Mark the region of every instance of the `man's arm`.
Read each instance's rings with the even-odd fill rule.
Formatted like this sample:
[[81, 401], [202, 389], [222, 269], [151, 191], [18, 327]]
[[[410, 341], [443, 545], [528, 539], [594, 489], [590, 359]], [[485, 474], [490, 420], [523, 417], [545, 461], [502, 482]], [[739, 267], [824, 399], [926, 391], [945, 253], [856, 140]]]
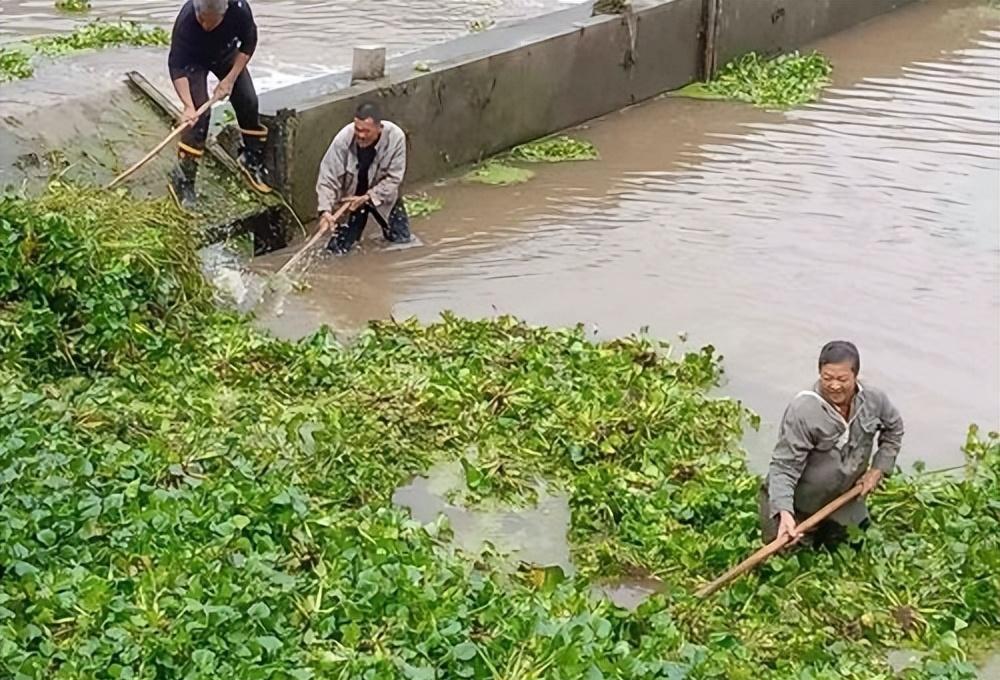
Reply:
[[181, 123], [188, 125], [194, 125], [198, 119], [197, 110], [193, 103], [193, 100], [190, 91], [190, 84], [187, 76], [181, 76], [172, 81], [175, 90], [182, 103], [183, 107], [181, 114]]
[[317, 208], [321, 216], [329, 215], [342, 198], [343, 189], [341, 180], [346, 167], [348, 146], [342, 143], [342, 130], [334, 139], [323, 158], [320, 165], [316, 186], [317, 198]]
[[802, 537], [796, 530], [796, 521], [794, 511], [794, 496], [796, 487], [815, 443], [803, 415], [799, 412], [797, 403], [793, 401], [785, 411], [779, 431], [779, 438], [769, 468], [769, 485], [768, 494], [770, 501], [772, 514], [779, 517], [778, 538], [788, 538], [793, 545]]
[[185, 52], [183, 39], [180, 34], [183, 30], [180, 13], [175, 20], [172, 32], [170, 49], [168, 55], [168, 69], [173, 86], [183, 106], [181, 118], [182, 122], [188, 124], [193, 124], [196, 119], [195, 115], [196, 108], [193, 103], [189, 81], [185, 71], [187, 66], [188, 56]]
[[787, 512], [794, 515], [794, 497], [795, 489], [807, 462], [808, 456], [815, 446], [815, 441], [795, 401], [785, 411], [779, 430], [779, 439], [776, 445], [769, 468], [769, 485], [768, 492], [772, 513]]
[[883, 393], [881, 401], [881, 407], [879, 415], [881, 422], [881, 428], [878, 435], [879, 446], [872, 460], [872, 467], [881, 471], [884, 476], [889, 476], [893, 472], [901, 445], [904, 432], [904, 426], [903, 421], [898, 411], [888, 398]]
[[232, 67], [226, 75], [219, 83], [215, 91], [216, 99], [221, 99], [230, 95], [236, 80], [240, 74], [245, 68], [255, 51], [258, 40], [257, 27], [248, 2], [239, 2], [230, 11], [238, 12], [240, 20], [238, 37], [239, 45]]
[[181, 76], [172, 80], [173, 86], [185, 109], [195, 110], [192, 97], [190, 91], [190, 85], [187, 76]]
[[401, 131], [393, 137], [392, 143], [387, 150], [388, 162], [386, 166], [386, 176], [369, 189], [368, 194], [371, 199], [371, 203], [376, 207], [398, 195], [406, 168], [406, 146], [405, 137]]
[[231, 94], [237, 78], [249, 62], [251, 55], [238, 50], [234, 60], [233, 65], [227, 74], [217, 85], [213, 95], [217, 101], [221, 100], [227, 97]]

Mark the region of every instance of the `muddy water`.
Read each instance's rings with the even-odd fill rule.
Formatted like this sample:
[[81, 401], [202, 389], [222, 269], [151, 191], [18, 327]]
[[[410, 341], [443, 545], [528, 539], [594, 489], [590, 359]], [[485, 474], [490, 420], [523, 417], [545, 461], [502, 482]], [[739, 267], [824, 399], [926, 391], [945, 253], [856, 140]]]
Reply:
[[[469, 555], [478, 555], [487, 549], [503, 558], [505, 564], [511, 569], [523, 564], [531, 568], [557, 569], [564, 576], [571, 576], [577, 571], [571, 559], [567, 533], [570, 525], [570, 510], [567, 495], [549, 491], [543, 484], [539, 484], [537, 502], [531, 507], [466, 507], [451, 499], [452, 494], [465, 490], [464, 474], [458, 461], [437, 465], [398, 489], [393, 496], [393, 502], [409, 510], [414, 520], [431, 525], [446, 517], [454, 547]], [[593, 596], [606, 598], [622, 608], [633, 610], [651, 596], [663, 590], [663, 583], [651, 575], [643, 574], [593, 584]]]
[[[343, 329], [357, 328], [370, 318], [416, 315], [430, 321], [444, 308], [472, 316], [512, 313], [534, 322], [558, 325], [585, 322], [600, 338], [632, 332], [645, 325], [664, 339], [686, 331], [690, 345], [714, 344], [724, 356], [728, 379], [722, 390], [743, 400], [763, 417], [762, 432], [747, 442], [754, 465], [760, 470], [773, 444], [775, 426], [790, 396], [812, 384], [818, 347], [831, 338], [850, 338], [860, 345], [864, 378], [887, 389], [904, 414], [908, 432], [902, 464], [922, 459], [932, 466], [953, 465], [969, 422], [997, 428], [1000, 409], [1000, 141], [1000, 15], [977, 2], [940, 0], [917, 4], [815, 45], [834, 60], [837, 81], [820, 102], [786, 113], [762, 111], [741, 105], [665, 98], [603, 118], [576, 133], [597, 143], [603, 158], [599, 162], [542, 167], [530, 184], [499, 189], [451, 183], [429, 189], [446, 201], [445, 211], [415, 224], [422, 246], [398, 252], [373, 239], [348, 257], [320, 260], [308, 271], [309, 292], [285, 299], [281, 317], [264, 315], [261, 324], [286, 337], [304, 334], [324, 323]], [[274, 254], [257, 265], [275, 269], [288, 255]]]
[[393, 500], [396, 504], [410, 509], [413, 518], [426, 524], [432, 522], [440, 515], [447, 517], [453, 533], [454, 545], [467, 553], [479, 554], [488, 542], [496, 552], [507, 555], [511, 563], [522, 562], [529, 564], [560, 567], [566, 575], [574, 572], [566, 533], [570, 519], [568, 500], [564, 495], [548, 493], [544, 488], [539, 488], [538, 501], [534, 506], [526, 508], [467, 508], [449, 500], [450, 493], [464, 490], [464, 478], [461, 466], [458, 462], [439, 464], [427, 472], [426, 476], [418, 477], [396, 491]]
[[[312, 75], [319, 75], [350, 65], [352, 46], [362, 44], [383, 44], [395, 55], [469, 32], [469, 22], [517, 19], [550, 11], [568, 3], [558, 0], [385, 0], [365, 3], [319, 0], [253, 0], [251, 4], [260, 29], [260, 45], [253, 62], [253, 72], [260, 89], [268, 89]], [[0, 41], [11, 41], [35, 35], [72, 30], [75, 25], [94, 18], [111, 19], [123, 18], [169, 29], [182, 0], [93, 0], [91, 12], [79, 15], [58, 12], [52, 0], [0, 0]], [[156, 51], [139, 51], [122, 63], [149, 74], [164, 71], [163, 55]]]

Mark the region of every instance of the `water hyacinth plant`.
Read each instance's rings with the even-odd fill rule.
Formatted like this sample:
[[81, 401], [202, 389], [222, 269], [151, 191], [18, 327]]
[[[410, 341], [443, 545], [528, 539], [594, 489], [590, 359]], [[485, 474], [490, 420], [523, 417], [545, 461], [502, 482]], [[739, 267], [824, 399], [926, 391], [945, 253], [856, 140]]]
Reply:
[[600, 156], [595, 146], [588, 141], [575, 139], [564, 134], [540, 139], [517, 146], [507, 152], [491, 158], [474, 168], [463, 176], [463, 181], [498, 186], [502, 186], [524, 183], [536, 175], [533, 170], [515, 165], [515, 163], [553, 163], [596, 159]]
[[404, 197], [405, 206], [408, 215], [413, 218], [425, 217], [442, 209], [443, 203], [440, 198], [434, 197], [424, 192], [416, 192], [418, 193], [409, 194]]
[[80, 51], [121, 46], [165, 46], [169, 44], [169, 34], [160, 27], [148, 28], [134, 21], [116, 21], [110, 22], [96, 19], [67, 34], [44, 36], [33, 38], [17, 46], [0, 49], [0, 83], [31, 77], [34, 71], [31, 62], [32, 55], [38, 54], [50, 57], [58, 57]]
[[[894, 475], [872, 498], [873, 526], [854, 548], [784, 553], [705, 602], [691, 593], [757, 546], [755, 478], [739, 449], [742, 427], [754, 418], [735, 400], [708, 394], [720, 377], [720, 359], [711, 347], [681, 356], [643, 336], [593, 343], [580, 328], [550, 329], [503, 318], [473, 321], [448, 315], [429, 325], [395, 320], [376, 322], [346, 346], [325, 330], [296, 343], [271, 338], [234, 313], [214, 308], [185, 219], [164, 201], [149, 203], [121, 194], [59, 186], [40, 200], [0, 199], [0, 677], [54, 680], [86, 678], [442, 678], [973, 678], [970, 651], [996, 638], [1000, 617], [1000, 439], [970, 430], [964, 475]], [[438, 462], [458, 460], [474, 466], [463, 502], [531, 503], [537, 478], [569, 496], [575, 576], [560, 578], [549, 570], [509, 570], [494, 555], [468, 556], [449, 550], [446, 522], [417, 523], [390, 501], [395, 487]], [[660, 578], [663, 590], [631, 613], [594, 594], [593, 578], [639, 572]], [[913, 669], [894, 677], [885, 656], [898, 647], [922, 652]]]
[[833, 66], [826, 57], [816, 52], [802, 55], [798, 51], [769, 58], [752, 51], [727, 64], [718, 71], [712, 80], [706, 83], [693, 83], [677, 92], [682, 95], [700, 98], [739, 100], [759, 106], [788, 107], [814, 101], [822, 89], [829, 84]]
[[558, 162], [588, 160], [598, 159], [598, 153], [596, 147], [588, 141], [575, 139], [564, 135], [560, 135], [535, 141], [514, 147], [509, 155], [515, 160], [530, 162]]
[[84, 12], [91, 9], [91, 5], [90, 0], [56, 0], [55, 5], [56, 8], [62, 11], [69, 12]]
[[70, 34], [48, 36], [37, 38], [30, 42], [36, 51], [47, 56], [59, 56], [78, 51], [119, 46], [164, 46], [169, 44], [169, 33], [160, 27], [148, 28], [134, 21], [118, 21], [108, 22], [97, 19], [75, 29]]
[[31, 77], [33, 74], [30, 57], [20, 50], [11, 48], [0, 48], [0, 83]]
[[499, 159], [490, 159], [467, 173], [463, 177], [463, 181], [496, 186], [504, 186], [523, 183], [529, 181], [535, 174], [530, 170], [511, 165]]

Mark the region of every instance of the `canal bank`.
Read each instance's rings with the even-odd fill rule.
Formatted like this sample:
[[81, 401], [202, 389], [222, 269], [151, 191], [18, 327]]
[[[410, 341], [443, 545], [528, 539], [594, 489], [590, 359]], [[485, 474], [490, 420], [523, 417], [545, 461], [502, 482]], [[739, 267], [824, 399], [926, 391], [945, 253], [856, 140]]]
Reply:
[[[261, 92], [261, 107], [271, 131], [267, 154], [274, 184], [299, 216], [311, 216], [315, 210], [314, 186], [319, 162], [333, 136], [361, 101], [373, 100], [409, 133], [408, 183], [431, 179], [510, 147], [652, 97], [702, 77], [718, 64], [749, 49], [775, 54], [907, 4], [911, 0], [802, 0], [789, 4], [768, 0], [642, 0], [620, 15], [593, 15], [590, 3], [499, 26], [391, 59], [384, 79], [351, 84], [349, 72], [334, 73]], [[65, 68], [51, 68], [44, 86], [17, 82], [0, 90], [8, 114], [0, 124], [0, 184], [34, 192], [53, 175], [91, 183], [104, 183], [142, 155], [166, 129], [143, 106], [112, 71], [116, 60], [86, 53]], [[219, 202], [241, 209], [235, 225], [213, 225], [204, 238], [262, 229], [246, 226], [266, 222], [275, 206], [246, 207], [240, 196], [214, 182], [206, 184]], [[136, 193], [143, 196], [162, 194], [169, 153], [145, 169]], [[139, 67], [144, 79], [158, 88], [164, 101], [174, 99], [160, 71]], [[267, 248], [288, 239], [294, 220], [287, 219], [260, 244]], [[232, 153], [237, 133], [217, 109], [216, 125], [225, 128], [220, 140]], [[76, 84], [82, 77], [98, 83], [92, 91], [80, 91]], [[156, 51], [134, 50], [138, 64], [144, 64]], [[45, 161], [56, 153], [60, 162]]]

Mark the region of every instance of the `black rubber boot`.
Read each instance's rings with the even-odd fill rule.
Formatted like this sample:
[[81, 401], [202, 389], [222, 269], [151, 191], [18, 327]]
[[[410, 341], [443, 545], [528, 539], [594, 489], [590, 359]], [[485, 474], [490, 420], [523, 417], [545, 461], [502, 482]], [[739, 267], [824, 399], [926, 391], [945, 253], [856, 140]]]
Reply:
[[267, 131], [264, 127], [259, 131], [243, 131], [243, 138], [244, 144], [239, 153], [237, 161], [251, 186], [260, 193], [267, 193], [271, 191], [269, 174], [263, 162], [263, 154]]
[[197, 161], [194, 157], [180, 152], [177, 164], [170, 170], [168, 188], [177, 205], [184, 211], [193, 211], [197, 205], [197, 196], [195, 188], [195, 181], [197, 173]]

